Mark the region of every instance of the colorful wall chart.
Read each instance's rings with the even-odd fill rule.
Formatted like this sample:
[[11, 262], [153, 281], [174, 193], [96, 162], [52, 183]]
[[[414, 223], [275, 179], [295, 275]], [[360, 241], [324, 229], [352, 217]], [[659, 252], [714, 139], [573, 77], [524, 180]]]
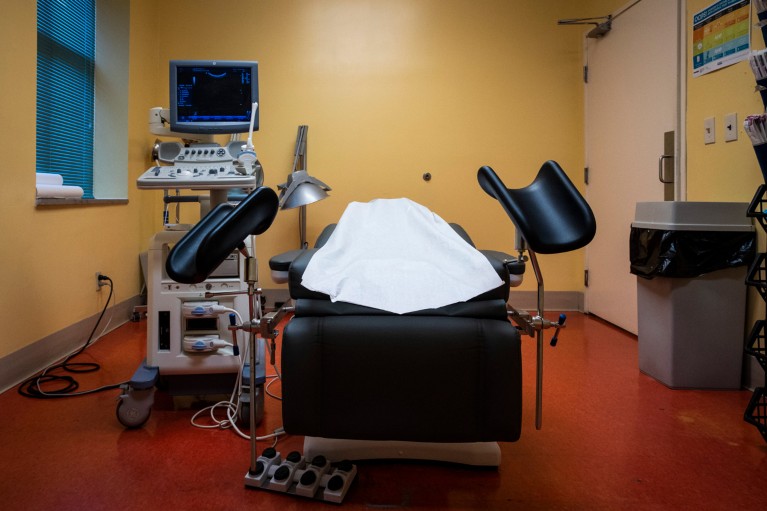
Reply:
[[703, 10], [695, 14], [693, 18], [693, 76], [697, 77], [717, 70], [747, 58], [750, 50], [750, 0], [719, 0]]

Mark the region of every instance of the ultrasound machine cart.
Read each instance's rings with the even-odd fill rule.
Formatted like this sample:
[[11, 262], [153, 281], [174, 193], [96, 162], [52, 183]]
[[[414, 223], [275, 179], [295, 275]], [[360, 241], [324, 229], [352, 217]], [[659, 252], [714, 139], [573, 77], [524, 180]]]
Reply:
[[[258, 63], [241, 61], [170, 61], [170, 109], [152, 108], [149, 113], [150, 131], [156, 135], [178, 137], [184, 142], [157, 142], [153, 156], [156, 163], [137, 179], [137, 188], [147, 190], [164, 190], [163, 230], [154, 235], [150, 242], [147, 261], [147, 357], [124, 388], [117, 406], [117, 419], [127, 428], [140, 427], [149, 419], [155, 388], [161, 388], [173, 396], [230, 394], [242, 376], [240, 413], [249, 408], [248, 387], [255, 384], [257, 391], [256, 414], [259, 420], [263, 409], [262, 387], [265, 379], [263, 341], [258, 344], [255, 371], [239, 352], [247, 343], [237, 339], [236, 323], [260, 316], [260, 308], [252, 312], [247, 291], [258, 280], [257, 271], [249, 273], [243, 253], [255, 254], [255, 238], [248, 234], [243, 237], [241, 249], [228, 254], [211, 274], [199, 282], [180, 283], [169, 270], [168, 259], [171, 250], [194, 227], [170, 222], [169, 205], [199, 202], [202, 224], [218, 206], [230, 213], [236, 203], [263, 183], [263, 173], [252, 144], [252, 132], [258, 129]], [[232, 140], [224, 145], [214, 142], [212, 135], [249, 133], [247, 141]], [[208, 195], [180, 194], [181, 190], [203, 191]]]

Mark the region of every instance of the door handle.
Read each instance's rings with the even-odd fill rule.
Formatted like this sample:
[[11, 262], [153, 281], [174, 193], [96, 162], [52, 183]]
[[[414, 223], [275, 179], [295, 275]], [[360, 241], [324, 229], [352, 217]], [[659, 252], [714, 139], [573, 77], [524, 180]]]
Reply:
[[660, 155], [658, 163], [658, 178], [661, 183], [668, 184], [674, 183], [673, 179], [669, 181], [664, 179], [663, 164], [665, 159], [672, 159], [675, 157], [672, 155]]

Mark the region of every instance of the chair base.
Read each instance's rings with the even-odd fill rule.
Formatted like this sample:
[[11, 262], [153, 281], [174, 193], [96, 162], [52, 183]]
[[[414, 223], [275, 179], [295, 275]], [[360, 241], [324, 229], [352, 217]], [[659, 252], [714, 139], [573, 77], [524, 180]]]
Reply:
[[393, 459], [410, 460], [425, 460], [454, 463], [474, 466], [499, 467], [501, 460], [500, 444], [493, 442], [447, 443], [408, 442], [404, 441], [378, 441], [335, 439], [306, 436], [304, 442], [304, 457], [310, 461], [315, 455], [322, 455], [332, 462], [347, 460]]

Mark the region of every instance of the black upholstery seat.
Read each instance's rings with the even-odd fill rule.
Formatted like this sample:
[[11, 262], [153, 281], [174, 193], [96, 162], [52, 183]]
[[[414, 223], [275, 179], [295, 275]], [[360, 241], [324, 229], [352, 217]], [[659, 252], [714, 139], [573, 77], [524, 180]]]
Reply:
[[[304, 288], [301, 284], [302, 274], [317, 249], [307, 249], [290, 265], [289, 288], [296, 307], [295, 316], [284, 328], [282, 345], [283, 424], [288, 433], [327, 438], [424, 442], [481, 442], [518, 440], [521, 428], [521, 358], [519, 334], [507, 319], [509, 268], [492, 253], [485, 253], [505, 284], [467, 302], [402, 315], [342, 302], [331, 302], [327, 296]], [[455, 225], [454, 230], [467, 239], [468, 235]]]

